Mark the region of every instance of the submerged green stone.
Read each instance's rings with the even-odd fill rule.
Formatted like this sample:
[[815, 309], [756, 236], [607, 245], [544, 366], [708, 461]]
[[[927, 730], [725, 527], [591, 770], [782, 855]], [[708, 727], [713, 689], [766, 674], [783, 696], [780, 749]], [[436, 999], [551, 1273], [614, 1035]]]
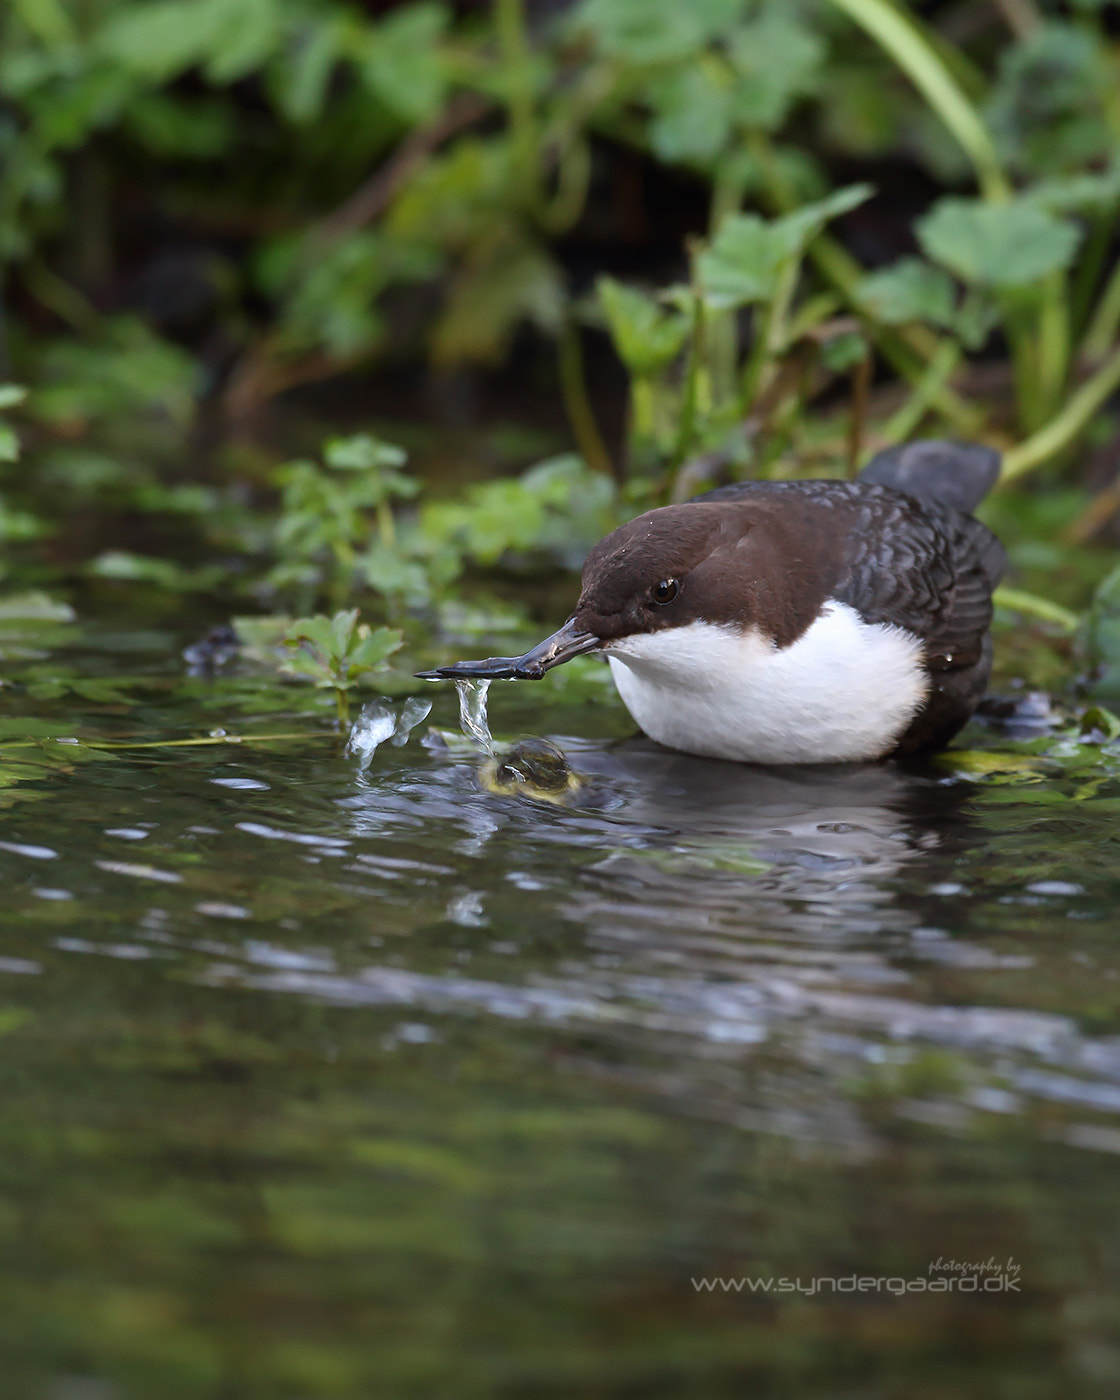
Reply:
[[564, 753], [558, 746], [543, 738], [532, 737], [516, 742], [501, 758], [484, 764], [480, 774], [480, 781], [487, 790], [504, 795], [515, 794], [555, 801], [575, 793], [582, 785], [581, 780], [572, 769]]

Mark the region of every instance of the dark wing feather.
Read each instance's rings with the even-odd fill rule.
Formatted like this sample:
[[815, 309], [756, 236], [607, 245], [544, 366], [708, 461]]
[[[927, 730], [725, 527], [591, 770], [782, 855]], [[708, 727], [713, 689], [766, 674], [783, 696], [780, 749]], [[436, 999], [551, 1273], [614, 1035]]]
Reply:
[[991, 594], [1006, 564], [1002, 547], [985, 525], [949, 507], [915, 500], [869, 484], [864, 486], [855, 528], [849, 536], [846, 560], [833, 596], [855, 608], [867, 621], [899, 624], [922, 640], [931, 671], [973, 666], [980, 657], [992, 616]]
[[922, 640], [931, 671], [973, 666], [982, 653], [992, 614], [991, 594], [1006, 566], [1005, 552], [996, 537], [979, 521], [947, 504], [906, 495], [896, 489], [861, 480], [856, 482], [819, 481], [750, 482], [721, 487], [696, 499], [704, 502], [761, 500], [788, 493], [835, 512], [835, 528], [846, 535], [846, 552], [829, 594], [854, 608], [866, 621], [900, 625]]
[[710, 492], [700, 500], [745, 501], [796, 492], [816, 516], [817, 537], [843, 538], [846, 547], [836, 575], [825, 582], [826, 594], [852, 607], [865, 621], [904, 627], [921, 641], [930, 683], [925, 702], [895, 744], [895, 755], [913, 754], [945, 745], [968, 719], [984, 693], [991, 671], [992, 593], [1007, 563], [1001, 544], [983, 524], [949, 504], [905, 494], [893, 487], [862, 480], [854, 483], [826, 482], [747, 483]]

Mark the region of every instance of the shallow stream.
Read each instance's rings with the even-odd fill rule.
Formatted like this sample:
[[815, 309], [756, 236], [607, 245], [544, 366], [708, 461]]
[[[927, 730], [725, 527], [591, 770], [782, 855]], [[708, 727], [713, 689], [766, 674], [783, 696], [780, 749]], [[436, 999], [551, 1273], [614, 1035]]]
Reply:
[[[580, 778], [560, 796], [498, 793], [469, 744], [423, 737], [428, 723], [458, 731], [455, 691], [433, 687], [434, 711], [403, 746], [380, 745], [364, 770], [318, 719], [249, 713], [233, 683], [183, 680], [178, 638], [122, 634], [72, 642], [67, 665], [93, 680], [49, 705], [35, 745], [2, 749], [0, 1000], [4, 1084], [0, 1107], [0, 1392], [30, 1400], [416, 1396], [1114, 1396], [1120, 1383], [1120, 760], [1105, 749], [1090, 776], [1057, 763], [851, 767], [773, 770], [687, 759], [634, 738], [617, 704], [566, 699], [549, 685], [495, 684], [489, 710], [495, 737], [550, 736]], [[93, 738], [134, 744], [208, 737], [221, 728], [245, 741], [94, 750]], [[17, 693], [6, 713], [45, 712]]]

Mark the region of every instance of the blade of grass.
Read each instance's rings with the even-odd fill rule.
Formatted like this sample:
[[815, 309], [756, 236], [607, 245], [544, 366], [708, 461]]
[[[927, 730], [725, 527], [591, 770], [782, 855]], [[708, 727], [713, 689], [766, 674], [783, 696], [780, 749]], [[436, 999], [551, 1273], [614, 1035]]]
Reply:
[[558, 340], [559, 374], [562, 398], [574, 439], [581, 454], [589, 467], [608, 476], [615, 475], [611, 458], [604, 443], [587, 393], [579, 329], [570, 317], [565, 317]]
[[974, 167], [981, 189], [988, 200], [1003, 200], [1011, 194], [991, 137], [980, 116], [912, 17], [904, 14], [888, 0], [832, 0], [833, 4], [876, 40], [911, 80], [965, 152]]
[[1077, 614], [1052, 601], [1023, 591], [1001, 587], [994, 592], [993, 599], [996, 606], [1038, 617], [1057, 624], [1070, 633], [1074, 632], [1081, 622]]
[[1075, 441], [1096, 413], [1120, 386], [1120, 346], [1093, 375], [1071, 395], [1062, 409], [1046, 426], [1005, 454], [1001, 476], [1002, 483], [1011, 480], [1059, 453]]
[[947, 383], [961, 362], [962, 354], [960, 345], [945, 339], [939, 347], [925, 374], [908, 399], [879, 429], [878, 436], [887, 444], [905, 442], [912, 436], [925, 416], [933, 407], [939, 393]]
[[1111, 275], [1087, 329], [1082, 346], [1083, 353], [1090, 362], [1103, 359], [1115, 342], [1120, 325], [1120, 261], [1118, 261]]

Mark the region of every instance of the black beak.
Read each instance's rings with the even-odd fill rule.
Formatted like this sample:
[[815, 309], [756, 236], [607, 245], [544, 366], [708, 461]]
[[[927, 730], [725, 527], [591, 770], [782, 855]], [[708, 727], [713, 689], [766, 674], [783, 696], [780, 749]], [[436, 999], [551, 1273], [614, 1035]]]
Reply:
[[548, 670], [577, 656], [597, 649], [602, 643], [598, 636], [578, 629], [571, 618], [560, 629], [521, 656], [516, 658], [500, 657], [474, 661], [462, 661], [416, 674], [422, 679], [541, 679]]

